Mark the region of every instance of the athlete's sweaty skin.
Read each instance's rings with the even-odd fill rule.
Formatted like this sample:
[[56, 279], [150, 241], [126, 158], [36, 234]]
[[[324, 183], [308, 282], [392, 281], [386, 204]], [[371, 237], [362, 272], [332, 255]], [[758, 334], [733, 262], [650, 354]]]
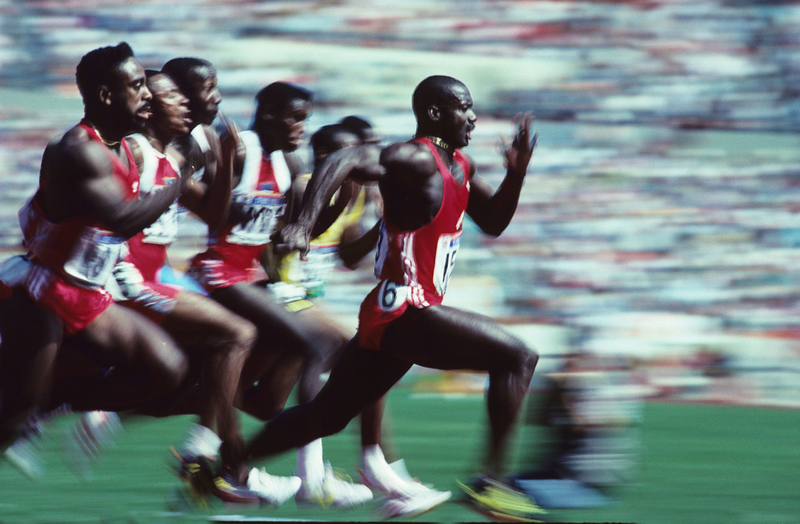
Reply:
[[[486, 468], [487, 474], [502, 475], [508, 438], [529, 386], [539, 356], [521, 341], [508, 333], [491, 318], [441, 305], [423, 308], [410, 307], [388, 324], [378, 350], [362, 348], [358, 336], [346, 345], [326, 384], [314, 400], [283, 412], [249, 443], [250, 458], [270, 456], [340, 430], [369, 403], [381, 397], [415, 364], [444, 370], [465, 369], [488, 372], [490, 378], [487, 399], [492, 438]], [[280, 241], [303, 253], [307, 252], [309, 235], [318, 215], [344, 180], [378, 181], [384, 202], [385, 220], [401, 231], [416, 231], [433, 221], [443, 204], [445, 176], [440, 173], [439, 163], [424, 140], [387, 146], [367, 145], [345, 149], [331, 155], [315, 173], [309, 186], [303, 209], [297, 222], [282, 229]], [[528, 114], [517, 117], [518, 128], [514, 141], [504, 152], [507, 175], [496, 192], [476, 176], [473, 162], [468, 159], [469, 173], [464, 173], [453, 151], [467, 146], [477, 119], [472, 107], [472, 97], [464, 84], [450, 77], [429, 77], [418, 86], [414, 96], [414, 110], [418, 125], [415, 137], [437, 137], [436, 153], [459, 185], [469, 180], [469, 195], [465, 213], [487, 234], [497, 236], [506, 228], [514, 214], [536, 139], [529, 136], [532, 116]]]

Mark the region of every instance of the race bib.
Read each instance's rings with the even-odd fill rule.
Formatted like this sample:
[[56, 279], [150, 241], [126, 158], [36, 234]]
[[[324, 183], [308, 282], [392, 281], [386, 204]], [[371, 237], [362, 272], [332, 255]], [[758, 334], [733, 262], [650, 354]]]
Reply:
[[382, 311], [387, 312], [393, 311], [401, 307], [407, 300], [409, 287], [397, 284], [391, 281], [385, 280], [380, 285], [378, 295], [378, 305]]
[[245, 245], [262, 245], [270, 242], [270, 237], [276, 227], [278, 218], [284, 214], [286, 205], [283, 198], [253, 197], [244, 200], [250, 201], [242, 206], [243, 212], [247, 218], [233, 227], [226, 239], [229, 243]]
[[323, 286], [336, 266], [338, 255], [338, 246], [323, 246], [325, 247], [313, 248], [308, 253], [306, 262], [302, 263], [303, 273], [302, 282], [309, 292], [312, 297], [321, 294]]
[[0, 266], [0, 281], [11, 287], [22, 285], [26, 281], [28, 272], [31, 266], [30, 259], [24, 255], [17, 255], [5, 260]]
[[109, 291], [115, 300], [134, 300], [142, 293], [143, 289], [144, 280], [140, 272], [131, 262], [120, 261], [115, 266], [113, 270], [114, 279], [110, 279], [109, 283], [115, 282], [118, 286], [114, 288], [107, 286]]
[[443, 235], [439, 237], [437, 246], [433, 278], [434, 284], [439, 295], [444, 295], [447, 288], [460, 244], [461, 232], [450, 235]]
[[151, 244], [168, 245], [172, 243], [177, 239], [179, 219], [179, 206], [176, 200], [155, 222], [143, 230], [143, 242]]
[[116, 236], [107, 231], [96, 228], [86, 228], [77, 243], [75, 248], [64, 266], [65, 273], [86, 287], [103, 287], [108, 280], [119, 258], [124, 239]]
[[382, 220], [380, 224], [378, 237], [375, 254], [374, 275], [379, 278], [386, 260], [386, 258], [388, 251], [388, 237], [386, 233], [386, 229], [385, 222]]

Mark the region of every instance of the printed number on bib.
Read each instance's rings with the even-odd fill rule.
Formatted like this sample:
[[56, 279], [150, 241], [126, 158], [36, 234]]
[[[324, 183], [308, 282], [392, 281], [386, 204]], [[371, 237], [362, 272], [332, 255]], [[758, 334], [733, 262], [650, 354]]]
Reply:
[[265, 205], [248, 205], [243, 207], [243, 213], [248, 217], [245, 221], [234, 226], [227, 238], [228, 242], [245, 245], [259, 245], [269, 243], [270, 237], [276, 226], [278, 217], [283, 215], [285, 208], [285, 204], [281, 201], [279, 204]]
[[68, 261], [64, 265], [65, 272], [80, 283], [89, 287], [101, 287], [107, 282], [118, 259], [124, 239], [113, 235], [109, 232], [94, 228], [88, 228], [80, 238]]
[[385, 228], [385, 222], [381, 220], [375, 255], [374, 273], [377, 278], [381, 274], [388, 250], [388, 245], [387, 236]]
[[127, 300], [132, 300], [138, 297], [142, 293], [144, 280], [139, 270], [134, 265], [129, 262], [124, 261], [120, 261], [115, 267], [113, 271], [114, 278], [119, 288], [122, 297]]
[[176, 201], [152, 224], [143, 230], [144, 237], [142, 241], [152, 244], [167, 245], [172, 243], [177, 239], [178, 231], [178, 221], [179, 207]]
[[387, 280], [382, 282], [379, 289], [378, 298], [379, 307], [386, 312], [390, 312], [395, 310], [402, 306], [406, 302], [408, 291], [408, 286], [403, 286]]
[[313, 246], [307, 255], [307, 260], [302, 266], [303, 272], [302, 283], [307, 286], [318, 286], [322, 285], [326, 282], [336, 266], [338, 258], [338, 246], [328, 246], [319, 248]]
[[443, 296], [447, 288], [460, 244], [461, 232], [451, 235], [440, 235], [437, 247], [433, 279], [438, 293]]

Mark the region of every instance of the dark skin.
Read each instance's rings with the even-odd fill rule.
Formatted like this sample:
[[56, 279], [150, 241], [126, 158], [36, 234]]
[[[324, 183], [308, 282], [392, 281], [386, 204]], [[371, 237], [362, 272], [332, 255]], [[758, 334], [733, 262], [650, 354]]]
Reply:
[[[114, 173], [109, 150], [127, 167], [127, 158], [118, 142], [128, 132], [137, 130], [149, 118], [152, 95], [146, 85], [143, 68], [133, 57], [120, 64], [117, 70], [118, 83], [101, 87], [94, 98], [87, 102], [86, 115], [106, 142], [114, 145], [107, 148], [91, 139], [84, 129], [76, 127], [67, 132], [60, 141], [50, 144], [45, 151], [40, 176], [39, 202], [46, 216], [55, 222], [86, 215], [101, 223], [117, 235], [128, 238], [155, 221], [184, 189], [184, 183], [175, 184], [175, 188], [136, 200], [126, 200], [125, 193]], [[77, 335], [100, 353], [119, 364], [115, 369], [117, 376], [108, 390], [104, 390], [105, 408], [128, 405], [132, 398], [152, 398], [169, 391], [178, 385], [187, 371], [186, 357], [163, 331], [135, 312], [113, 304]], [[141, 382], [152, 383], [152, 388], [141, 388]]]
[[[284, 406], [297, 378], [297, 363], [307, 359], [316, 365], [300, 383], [299, 393], [302, 400], [312, 398], [319, 388], [318, 376], [327, 369], [323, 355], [331, 354], [341, 346], [341, 340], [332, 340], [326, 327], [306, 321], [292, 314], [276, 301], [270, 292], [253, 284], [242, 283], [214, 290], [210, 296], [229, 310], [253, 323], [258, 329], [258, 338], [242, 372], [237, 397], [241, 398], [240, 407], [259, 418], [267, 419]], [[285, 104], [263, 114], [254, 122], [253, 129], [258, 135], [265, 155], [282, 150], [293, 179], [303, 172], [303, 166], [295, 153], [304, 131], [304, 124], [310, 113], [311, 103], [302, 99], [289, 99]], [[244, 147], [240, 145], [233, 166], [232, 186], [236, 186], [240, 179], [246, 154]], [[228, 220], [237, 221], [238, 204], [232, 203]], [[244, 392], [259, 380], [259, 388]], [[263, 398], [271, 398], [271, 402], [264, 402]], [[262, 380], [269, 375], [271, 380]]]
[[[137, 200], [126, 200], [126, 191], [114, 174], [111, 154], [128, 169], [128, 160], [119, 143], [125, 135], [141, 129], [150, 114], [151, 94], [146, 85], [144, 71], [137, 59], [130, 57], [114, 69], [114, 81], [98, 87], [96, 91], [85, 95], [85, 115], [106, 143], [107, 147], [95, 142], [83, 128], [75, 127], [47, 146], [43, 156], [37, 200], [47, 218], [55, 223], [85, 216], [101, 224], [118, 236], [128, 238], [156, 220], [181, 193], [185, 184], [179, 183], [169, 190]], [[114, 368], [101, 380], [81, 383], [79, 395], [97, 399], [97, 409], [121, 410], [137, 402], [163, 395], [176, 388], [187, 374], [188, 361], [165, 332], [141, 315], [116, 304], [112, 304], [70, 341], [91, 351]], [[50, 328], [55, 317], [49, 313], [37, 323], [48, 328], [37, 332], [37, 337], [46, 339], [28, 345], [30, 368], [20, 369], [15, 377], [36, 376], [40, 382], [27, 386], [36, 391], [36, 402], [41, 403], [49, 390], [56, 351], [61, 342], [61, 329]], [[13, 340], [13, 335], [6, 331], [4, 336]]]
[[[222, 98], [218, 88], [216, 72], [212, 67], [200, 66], [190, 71], [186, 89], [183, 94], [189, 101], [190, 118], [193, 126], [200, 125], [211, 149], [204, 152], [191, 134], [186, 134], [175, 139], [172, 143], [186, 160], [186, 166], [194, 172], [204, 167], [203, 181], [208, 184], [213, 184], [216, 178], [217, 164], [217, 159], [221, 157], [221, 147], [219, 138], [214, 130], [210, 127], [217, 116]], [[200, 215], [201, 219], [208, 224], [212, 230], [223, 225], [226, 216], [208, 216]], [[216, 187], [206, 194], [221, 195], [221, 189]], [[229, 204], [230, 196], [228, 188], [228, 196], [225, 202], [225, 213]]]
[[213, 68], [205, 66], [200, 66], [193, 69], [190, 74], [192, 79], [187, 90], [184, 94], [189, 100], [189, 107], [194, 124], [199, 124], [210, 126], [218, 114], [220, 104], [222, 100], [221, 94], [219, 90], [216, 72]]
[[[58, 318], [35, 304], [23, 288], [15, 288], [11, 297], [0, 301], [0, 332], [2, 336], [0, 347], [0, 387], [3, 401], [0, 405], [0, 450], [13, 441], [19, 428], [28, 418], [35, 407], [43, 405], [47, 399], [55, 365], [56, 355], [60, 346], [63, 329]], [[28, 328], [36, 325], [36, 329]]]
[[[502, 476], [509, 436], [523, 402], [538, 359], [537, 355], [490, 318], [439, 304], [422, 310], [410, 307], [389, 325], [382, 339], [380, 351], [360, 348], [357, 336], [345, 346], [326, 384], [312, 402], [284, 411], [248, 444], [249, 458], [270, 456], [340, 430], [367, 405], [383, 396], [414, 364], [445, 370], [461, 369], [488, 372], [490, 380], [487, 397], [491, 437], [486, 466], [487, 474]], [[348, 177], [361, 181], [379, 181], [386, 218], [402, 229], [412, 230], [429, 223], [442, 205], [443, 182], [435, 159], [424, 144], [402, 143], [383, 147], [368, 145], [343, 150], [334, 154], [315, 172], [299, 220], [283, 229], [282, 239], [292, 248], [307, 252], [309, 234], [320, 211], [336, 189]], [[496, 192], [478, 178], [470, 161], [470, 193], [466, 212], [485, 233], [498, 236], [509, 223], [514, 213], [536, 139], [528, 136], [532, 115], [517, 117], [518, 129], [514, 141], [504, 152], [507, 175]], [[440, 99], [450, 99], [447, 105], [428, 99], [424, 110], [417, 115], [418, 127], [416, 136], [437, 136], [453, 148], [467, 147], [476, 119], [469, 90], [461, 83], [452, 78]], [[437, 147], [437, 152], [457, 181], [463, 181], [464, 175], [456, 166], [449, 148]]]
[[[178, 294], [173, 310], [165, 316], [162, 326], [182, 347], [203, 349], [199, 406], [200, 424], [213, 429], [216, 425], [218, 435], [223, 440], [222, 455], [224, 463], [230, 448], [239, 449], [243, 443], [234, 409], [235, 395], [242, 368], [256, 338], [256, 328], [248, 321], [234, 314], [211, 299], [189, 292]], [[172, 144], [174, 139], [189, 134], [191, 122], [189, 118], [188, 100], [167, 75], [155, 75], [148, 79], [147, 84], [152, 93], [153, 116], [147, 122], [145, 135], [156, 150], [162, 153], [167, 152], [182, 160]], [[223, 145], [221, 155], [221, 169], [210, 185], [188, 178], [185, 189], [179, 201], [211, 225], [221, 223], [225, 218], [230, 200], [232, 161], [236, 145], [236, 135], [232, 123], [226, 120], [229, 139]], [[132, 153], [139, 168], [143, 167], [142, 153], [135, 141], [130, 141]]]
[[[258, 386], [248, 391], [247, 401], [252, 413], [259, 413], [261, 420], [268, 420], [284, 408], [289, 394], [299, 378], [310, 385], [317, 384], [316, 389], [301, 390], [299, 397], [301, 403], [311, 400], [325, 383], [318, 379], [319, 375], [307, 376], [318, 371], [316, 362], [308, 366], [302, 355], [288, 351], [261, 379]], [[324, 371], [330, 371], [340, 348], [352, 337], [351, 331], [329, 318], [318, 304], [313, 307], [298, 311], [295, 315], [327, 334], [327, 338], [333, 342], [329, 347], [337, 351], [324, 356]], [[364, 235], [356, 223], [343, 231], [339, 251], [340, 256], [347, 266], [351, 268], [371, 251], [377, 242], [378, 230], [377, 225]], [[366, 407], [361, 416], [361, 446], [381, 444], [381, 427], [385, 398]], [[321, 164], [327, 155], [337, 150], [359, 145], [360, 141], [356, 135], [342, 132], [335, 137], [333, 150], [315, 149], [315, 165]], [[296, 218], [308, 180], [304, 177], [296, 179], [292, 187], [291, 198], [287, 211], [287, 216]], [[348, 189], [347, 193], [340, 191], [335, 204], [326, 210], [331, 212], [330, 221], [335, 220], [348, 204], [356, 199], [358, 192]], [[322, 220], [318, 220], [311, 237], [315, 237], [325, 231], [319, 231]]]

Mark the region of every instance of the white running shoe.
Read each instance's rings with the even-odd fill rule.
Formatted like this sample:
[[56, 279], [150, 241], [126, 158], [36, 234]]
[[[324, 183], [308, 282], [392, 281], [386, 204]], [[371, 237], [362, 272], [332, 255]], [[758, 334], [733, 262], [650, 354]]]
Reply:
[[302, 483], [300, 478], [295, 476], [287, 477], [276, 476], [268, 473], [263, 469], [253, 468], [248, 475], [247, 484], [248, 489], [257, 493], [262, 501], [272, 506], [279, 506], [285, 503], [297, 493]]
[[64, 448], [66, 462], [80, 478], [86, 479], [90, 474], [91, 464], [97, 462], [105, 451], [113, 445], [116, 435], [123, 430], [119, 416], [115, 412], [97, 411], [91, 411], [82, 413], [65, 437], [66, 441]]
[[452, 495], [450, 491], [439, 491], [423, 484], [411, 477], [406, 468], [404, 461], [402, 459], [391, 464], [391, 472], [379, 473], [371, 468], [363, 467], [360, 471], [362, 477], [367, 485], [378, 491], [382, 492], [385, 496], [381, 505], [380, 512], [384, 519], [402, 516], [417, 516], [433, 509], [450, 499]]
[[418, 482], [413, 481], [409, 481], [408, 492], [403, 496], [394, 496], [385, 498], [381, 506], [380, 511], [383, 518], [391, 518], [403, 516], [408, 516], [415, 517], [432, 510], [443, 504], [451, 498], [451, 491], [439, 491], [423, 485]]
[[3, 453], [8, 461], [29, 479], [34, 480], [40, 477], [44, 474], [44, 467], [39, 454], [43, 431], [42, 423], [37, 418], [32, 418], [26, 425], [17, 438]]
[[350, 508], [362, 505], [373, 499], [373, 494], [370, 488], [362, 484], [345, 481], [335, 475], [329, 463], [326, 462], [325, 475], [321, 482], [313, 484], [305, 481], [295, 496], [296, 503], [300, 506], [307, 505], [315, 505], [325, 507]]

